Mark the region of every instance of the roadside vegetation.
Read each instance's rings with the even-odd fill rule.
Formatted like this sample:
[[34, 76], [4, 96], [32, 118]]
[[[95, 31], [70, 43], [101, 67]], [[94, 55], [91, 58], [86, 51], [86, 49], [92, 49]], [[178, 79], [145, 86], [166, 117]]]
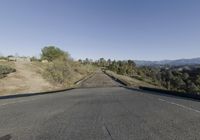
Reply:
[[187, 67], [183, 66], [177, 67], [162, 66], [158, 67], [144, 66], [138, 67], [140, 66], [136, 66], [135, 62], [131, 60], [123, 61], [115, 61], [109, 60], [111, 59], [106, 60], [102, 58], [94, 62], [93, 61], [88, 59], [84, 60], [78, 60], [83, 63], [92, 64], [102, 68], [102, 69], [107, 70], [108, 73], [122, 79], [123, 80], [128, 81], [129, 85], [154, 87], [173, 91], [192, 93], [200, 93], [200, 66], [192, 67], [193, 66]]
[[[52, 46], [46, 46], [41, 51], [41, 57], [35, 57], [15, 56], [11, 55], [6, 57], [0, 57], [0, 95], [4, 95], [26, 93], [34, 93], [48, 91], [64, 89], [76, 86], [76, 82], [80, 81], [94, 72], [97, 68], [96, 66], [88, 64], [82, 64], [78, 61], [73, 60], [70, 56], [69, 53], [62, 50], [56, 47]], [[13, 73], [12, 75], [8, 76], [9, 73]]]
[[5, 77], [9, 74], [17, 71], [15, 70], [17, 69], [11, 68], [13, 67], [2, 65], [0, 65], [0, 79]]
[[183, 67], [176, 68], [174, 67], [164, 67], [160, 68], [148, 67], [142, 67], [138, 68], [138, 74], [142, 76], [144, 78], [150, 79], [153, 82], [160, 86], [164, 87], [169, 90], [176, 91], [191, 93], [200, 93], [200, 68], [196, 68], [186, 69]]
[[73, 86], [75, 82], [88, 75], [94, 72], [96, 68], [97, 67], [87, 64], [82, 64], [79, 62], [74, 61], [70, 56], [69, 53], [62, 50], [53, 46], [49, 46], [42, 49], [42, 53], [41, 58], [43, 60], [47, 60], [48, 62], [46, 65], [46, 67], [43, 73], [43, 77], [49, 81], [53, 84], [57, 84], [55, 85], [66, 87]]
[[[41, 81], [45, 84], [39, 89], [43, 90], [47, 87], [49, 88], [45, 90], [51, 89], [55, 89], [66, 88], [74, 86], [76, 82], [84, 78], [93, 73], [100, 68], [104, 70], [108, 74], [119, 79], [124, 82], [125, 82], [130, 86], [135, 86], [137, 87], [144, 86], [182, 92], [193, 93], [200, 93], [200, 66], [197, 65], [193, 66], [184, 66], [176, 67], [164, 65], [165, 66], [137, 66], [134, 61], [130, 60], [122, 61], [105, 60], [103, 57], [96, 61], [87, 58], [84, 60], [80, 60], [76, 61], [72, 59], [69, 53], [58, 48], [54, 46], [48, 46], [41, 49], [41, 58], [31, 57], [29, 60], [29, 57], [20, 57], [16, 59], [14, 56], [0, 57], [0, 75], [1, 83], [0, 88], [4, 89], [8, 89], [8, 82], [1, 80], [6, 76], [11, 73], [16, 72], [16, 75], [11, 78], [9, 83], [10, 89], [16, 89], [12, 87], [12, 83], [16, 83], [18, 81], [25, 81], [22, 79], [26, 79], [29, 85], [22, 83], [18, 86], [25, 84], [20, 89], [33, 89], [30, 87], [39, 87], [36, 81]], [[29, 79], [30, 75], [36, 75], [37, 77], [32, 86], [30, 82], [34, 79]], [[28, 61], [26, 62], [18, 63], [17, 60], [22, 61]], [[29, 92], [28, 90], [25, 92]]]
[[108, 70], [103, 71], [108, 75], [116, 79], [120, 80], [124, 84], [130, 87], [139, 88], [141, 86], [153, 88], [154, 88], [158, 87], [154, 85], [144, 81], [136, 79], [126, 75], [116, 74], [118, 73]]

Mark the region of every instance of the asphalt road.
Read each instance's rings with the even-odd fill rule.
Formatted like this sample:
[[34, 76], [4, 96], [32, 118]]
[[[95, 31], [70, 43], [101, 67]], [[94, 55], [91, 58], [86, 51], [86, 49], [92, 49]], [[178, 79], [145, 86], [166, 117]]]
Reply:
[[[157, 94], [136, 90], [132, 90], [117, 86], [119, 84], [114, 82], [112, 87], [109, 82], [108, 86], [103, 85], [101, 88], [99, 80], [93, 77], [99, 88], [81, 88], [59, 93], [12, 99], [8, 99], [0, 100], [0, 140], [7, 140], [11, 139], [24, 140], [200, 140], [200, 102], [192, 100], [161, 94]], [[101, 77], [101, 79], [109, 78], [101, 73], [97, 73], [96, 77]]]
[[122, 86], [121, 84], [113, 80], [108, 76], [101, 71], [99, 69], [93, 76], [87, 79], [79, 84], [79, 87], [83, 88], [94, 87], [111, 87]]

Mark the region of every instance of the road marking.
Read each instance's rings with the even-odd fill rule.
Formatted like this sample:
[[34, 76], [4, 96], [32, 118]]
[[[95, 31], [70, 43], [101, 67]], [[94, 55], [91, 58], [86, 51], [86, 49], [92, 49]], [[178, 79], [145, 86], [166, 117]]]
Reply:
[[175, 105], [182, 108], [192, 111], [197, 112], [195, 113], [200, 113], [200, 111], [186, 106], [172, 102], [162, 99], [159, 98], [158, 100], [164, 102], [168, 103], [169, 104]]
[[21, 103], [35, 100], [37, 99], [31, 99], [29, 100], [23, 100], [12, 102], [11, 102], [0, 104], [0, 107], [12, 104]]

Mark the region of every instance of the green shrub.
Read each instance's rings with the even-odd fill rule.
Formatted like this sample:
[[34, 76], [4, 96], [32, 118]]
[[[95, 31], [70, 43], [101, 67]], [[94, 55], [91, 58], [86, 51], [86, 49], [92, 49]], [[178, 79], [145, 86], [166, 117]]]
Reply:
[[3, 78], [7, 76], [7, 74], [11, 73], [16, 72], [16, 69], [12, 68], [8, 66], [6, 66], [0, 65], [0, 78]]
[[51, 62], [62, 57], [63, 58], [67, 59], [69, 58], [69, 54], [66, 52], [54, 46], [46, 46], [48, 47], [44, 47], [42, 50], [41, 59], [44, 60], [49, 60], [47, 61]]

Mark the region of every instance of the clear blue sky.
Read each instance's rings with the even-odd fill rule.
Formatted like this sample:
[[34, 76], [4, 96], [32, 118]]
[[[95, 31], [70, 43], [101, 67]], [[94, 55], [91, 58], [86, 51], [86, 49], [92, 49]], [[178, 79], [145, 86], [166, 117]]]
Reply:
[[168, 59], [187, 58], [200, 57], [200, 0], [0, 0], [0, 54], [9, 55], [7, 54], [32, 55], [39, 55], [41, 47], [52, 45], [59, 47], [69, 52], [73, 58], [89, 58], [96, 59], [102, 57], [116, 59], [131, 59], [154, 60]]

